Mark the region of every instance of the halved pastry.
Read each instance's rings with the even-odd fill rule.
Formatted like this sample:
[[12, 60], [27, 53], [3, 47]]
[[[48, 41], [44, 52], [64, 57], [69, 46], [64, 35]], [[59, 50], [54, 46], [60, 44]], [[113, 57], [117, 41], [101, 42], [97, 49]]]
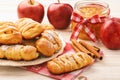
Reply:
[[36, 41], [36, 46], [39, 52], [45, 56], [52, 56], [55, 52], [59, 51], [62, 47], [62, 42], [57, 33], [53, 30], [45, 30], [42, 34], [41, 38]]
[[36, 37], [37, 36], [38, 36], [43, 32], [44, 28], [42, 27], [45, 27], [41, 24], [29, 18], [23, 18], [19, 19], [17, 22], [16, 20], [16, 24], [19, 26], [17, 26], [19, 30], [22, 34], [22, 36], [26, 39], [32, 39]]
[[22, 41], [22, 36], [20, 32], [18, 30], [16, 26], [13, 22], [0, 22], [0, 44], [15, 44], [23, 42]]
[[93, 58], [86, 54], [86, 53], [79, 52], [77, 53], [72, 53], [64, 54], [60, 56], [59, 57], [52, 60], [47, 63], [47, 67], [50, 72], [54, 74], [60, 74], [73, 71], [81, 68], [86, 66], [90, 64], [94, 61]]
[[39, 55], [39, 53], [37, 53], [37, 49], [35, 47], [31, 46], [15, 45], [9, 45], [11, 46], [6, 45], [2, 45], [1, 47], [0, 45], [0, 58], [5, 58], [9, 60], [31, 60], [36, 59]]

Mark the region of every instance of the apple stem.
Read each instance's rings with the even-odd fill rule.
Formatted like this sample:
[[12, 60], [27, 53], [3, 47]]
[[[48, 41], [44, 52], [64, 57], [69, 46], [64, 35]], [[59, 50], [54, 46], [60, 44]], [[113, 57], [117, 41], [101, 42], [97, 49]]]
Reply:
[[34, 5], [34, 0], [29, 0], [29, 3], [32, 5]]
[[60, 3], [60, 0], [58, 0], [58, 3]]

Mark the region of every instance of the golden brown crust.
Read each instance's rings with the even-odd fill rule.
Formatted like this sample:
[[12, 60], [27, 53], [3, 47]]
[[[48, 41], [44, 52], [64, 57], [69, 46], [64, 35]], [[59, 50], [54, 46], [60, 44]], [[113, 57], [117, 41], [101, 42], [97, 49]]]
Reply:
[[[59, 51], [62, 47], [62, 42], [59, 37], [56, 33], [55, 31], [51, 30], [45, 30], [42, 34], [41, 38], [36, 41], [36, 46], [39, 52], [44, 55], [47, 56], [52, 56], [55, 52]], [[44, 47], [43, 48], [43, 46], [44, 46]]]
[[52, 60], [47, 63], [47, 67], [50, 72], [54, 74], [61, 74], [66, 72], [70, 72], [81, 68], [86, 66], [92, 63], [93, 62], [93, 58], [92, 58], [88, 55], [85, 53], [80, 52], [76, 53], [72, 54], [73, 53], [69, 54], [71, 53], [65, 54], [64, 54], [60, 56], [59, 57]]
[[62, 43], [57, 33], [53, 30], [45, 30], [43, 34], [42, 32], [42, 37], [43, 37], [47, 39], [54, 44], [55, 51], [57, 51], [61, 49], [62, 45]]
[[50, 24], [44, 24], [43, 27], [44, 25], [44, 30], [55, 30], [54, 26]]
[[[64, 68], [61, 68], [65, 71], [63, 72], [64, 71], [60, 71], [64, 73], [65, 72], [69, 72], [67, 71], [72, 70], [72, 66], [70, 61], [68, 60], [67, 59], [63, 54], [62, 57], [61, 55], [59, 59], [63, 62], [64, 66]], [[59, 64], [59, 61], [58, 62]], [[60, 64], [60, 66], [61, 66], [61, 65]]]
[[36, 41], [36, 46], [38, 50], [42, 55], [47, 56], [52, 56], [53, 55], [55, 51], [54, 46], [55, 45], [51, 44], [53, 43], [44, 38], [42, 38]]
[[44, 29], [43, 27], [45, 27], [43, 25], [29, 18], [22, 18], [20, 19], [15, 23], [19, 26], [17, 26], [19, 30], [22, 34], [22, 36], [26, 39], [31, 39], [35, 38], [35, 37], [40, 35], [42, 33]]
[[[52, 61], [49, 61], [47, 65], [48, 69], [50, 68], [50, 70], [52, 73], [57, 74], [62, 73], [61, 70], [62, 72], [60, 65], [59, 65], [56, 63]], [[51, 67], [52, 66], [54, 67]]]
[[1, 25], [0, 28], [0, 44], [17, 44], [22, 42], [22, 35], [21, 34], [16, 27], [16, 25], [14, 23], [10, 22], [1, 22], [0, 25]]
[[18, 45], [13, 45], [9, 46], [7, 45], [4, 45], [0, 46], [0, 58], [5, 58], [9, 60], [31, 60], [36, 59], [39, 55], [37, 52], [36, 48], [32, 46], [28, 46]]
[[1, 20], [0, 25], [1, 26], [5, 24], [6, 25], [14, 25], [12, 26], [16, 25], [12, 22], [8, 21], [2, 22]]

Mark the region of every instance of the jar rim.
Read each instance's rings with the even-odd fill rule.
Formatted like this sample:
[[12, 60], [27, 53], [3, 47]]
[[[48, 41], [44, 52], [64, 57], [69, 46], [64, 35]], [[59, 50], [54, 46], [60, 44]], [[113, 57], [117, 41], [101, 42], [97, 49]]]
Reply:
[[93, 0], [85, 0], [83, 1], [77, 1], [74, 6], [75, 11], [76, 10], [79, 10], [79, 8], [87, 4], [95, 4], [98, 5], [96, 4], [101, 5], [105, 7], [105, 10], [103, 11], [109, 10], [109, 4], [105, 2], [101, 1]]

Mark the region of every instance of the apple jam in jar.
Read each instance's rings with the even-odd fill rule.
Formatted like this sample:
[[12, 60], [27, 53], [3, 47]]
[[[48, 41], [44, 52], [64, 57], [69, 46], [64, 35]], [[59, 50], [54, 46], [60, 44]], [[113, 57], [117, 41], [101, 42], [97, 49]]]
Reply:
[[[99, 15], [97, 16], [102, 17], [103, 16], [107, 18], [109, 16], [110, 12], [109, 5], [106, 3], [95, 0], [83, 0], [85, 1], [80, 1], [76, 2], [75, 6], [74, 7], [74, 11], [76, 12], [85, 19], [88, 19], [94, 16], [95, 15]], [[102, 21], [99, 23], [93, 23], [95, 24], [88, 22], [87, 21], [86, 25], [91, 28], [97, 39], [99, 39], [100, 35], [99, 37], [100, 33], [100, 31], [101, 27], [104, 22], [104, 20], [100, 20]], [[87, 40], [91, 40], [90, 39], [86, 33], [83, 27], [79, 35], [79, 38]], [[72, 27], [71, 25], [72, 30], [73, 30], [76, 24], [76, 22], [72, 21]]]

